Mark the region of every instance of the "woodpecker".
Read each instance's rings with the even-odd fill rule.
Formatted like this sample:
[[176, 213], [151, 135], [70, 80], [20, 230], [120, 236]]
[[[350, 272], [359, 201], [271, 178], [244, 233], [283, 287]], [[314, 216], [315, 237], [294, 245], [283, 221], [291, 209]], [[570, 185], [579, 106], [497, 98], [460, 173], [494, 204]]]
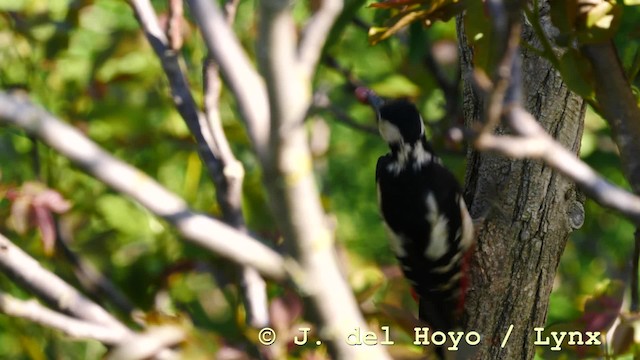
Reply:
[[391, 247], [399, 261], [405, 276], [411, 283], [419, 302], [419, 318], [429, 324], [432, 329], [446, 332], [459, 328], [459, 324], [467, 282], [466, 265], [474, 237], [473, 224], [461, 193], [461, 187], [453, 174], [442, 165], [425, 136], [423, 121], [419, 112], [414, 104], [406, 100], [385, 101], [370, 90], [361, 88], [355, 91], [359, 99], [372, 106], [376, 113], [379, 132], [391, 151], [377, 160], [376, 175], [378, 204], [390, 242]]

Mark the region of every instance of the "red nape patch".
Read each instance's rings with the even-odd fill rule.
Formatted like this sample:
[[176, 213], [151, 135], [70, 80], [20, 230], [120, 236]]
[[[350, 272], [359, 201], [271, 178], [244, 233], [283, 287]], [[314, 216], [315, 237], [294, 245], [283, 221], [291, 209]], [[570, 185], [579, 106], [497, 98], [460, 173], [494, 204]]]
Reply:
[[366, 87], [360, 86], [355, 89], [355, 95], [358, 100], [362, 103], [365, 104], [369, 104], [369, 96], [372, 92], [372, 90]]
[[417, 293], [413, 287], [411, 289], [411, 293], [412, 297], [416, 303], [419, 303], [419, 299], [420, 297]]
[[466, 294], [466, 293], [470, 285], [470, 280], [469, 271], [471, 258], [473, 251], [473, 246], [463, 256], [461, 269], [462, 275], [460, 282], [461, 291], [461, 295], [458, 301], [457, 308], [455, 309], [459, 312], [463, 312]]

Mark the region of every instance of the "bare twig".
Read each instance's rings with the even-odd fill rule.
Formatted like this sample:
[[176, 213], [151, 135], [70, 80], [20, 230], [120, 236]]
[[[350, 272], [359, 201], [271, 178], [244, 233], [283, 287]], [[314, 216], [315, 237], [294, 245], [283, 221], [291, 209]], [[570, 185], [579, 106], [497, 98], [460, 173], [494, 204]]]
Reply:
[[4, 235], [0, 234], [0, 269], [15, 281], [52, 306], [75, 317], [106, 328], [111, 330], [118, 336], [127, 336], [132, 333], [128, 328], [101, 307], [87, 298], [54, 274], [44, 268], [35, 260], [7, 239]]
[[334, 57], [326, 54], [323, 58], [323, 64], [335, 70], [343, 76], [347, 82], [346, 87], [347, 85], [347, 91], [353, 93], [357, 87], [365, 85], [355, 77], [351, 71], [340, 64]]
[[236, 98], [239, 110], [245, 122], [248, 132], [258, 156], [264, 160], [267, 153], [270, 123], [269, 110], [265, 85], [253, 66], [218, 8], [213, 2], [206, 0], [188, 0], [189, 5], [196, 20], [211, 56], [217, 62], [225, 81]]
[[331, 113], [338, 122], [347, 126], [355, 130], [363, 132], [372, 135], [378, 136], [379, 134], [377, 129], [373, 126], [366, 125], [359, 122], [354, 119], [345, 112], [340, 108], [331, 104], [328, 105], [330, 106], [319, 108], [327, 111]]
[[581, 49], [593, 69], [593, 77], [597, 102], [595, 108], [608, 122], [612, 130], [614, 140], [618, 146], [622, 160], [622, 166], [627, 179], [635, 193], [640, 194], [640, 160], [638, 156], [640, 152], [640, 110], [628, 80], [625, 75], [612, 40], [604, 43], [584, 45]]
[[169, 18], [167, 24], [167, 36], [169, 40], [169, 45], [172, 50], [177, 51], [182, 47], [183, 43], [182, 31], [183, 17], [183, 2], [180, 0], [169, 0]]
[[601, 177], [586, 164], [552, 138], [527, 111], [518, 106], [514, 106], [507, 112], [506, 117], [508, 123], [512, 129], [518, 136], [498, 136], [487, 133], [480, 134], [473, 142], [474, 146], [479, 150], [496, 152], [514, 158], [527, 158], [540, 159], [548, 165], [574, 181], [586, 194], [601, 205], [618, 211], [630, 219], [636, 224], [640, 224], [640, 197], [622, 189], [610, 183]]
[[507, 94], [509, 92], [519, 92], [521, 83], [511, 84], [515, 77], [512, 77], [512, 69], [519, 64], [519, 43], [521, 31], [521, 26], [519, 22], [514, 22], [508, 30], [507, 37], [508, 41], [500, 62], [497, 67], [495, 77], [493, 80], [493, 88], [487, 99], [485, 121], [482, 132], [492, 132], [498, 124], [500, 120], [503, 107], [507, 102], [514, 102], [518, 103], [520, 101], [519, 96], [512, 100]]
[[[206, 58], [203, 67], [205, 112], [207, 121], [205, 127], [210, 138], [207, 140], [220, 163], [219, 168], [223, 169], [214, 180], [216, 184], [218, 202], [220, 205], [226, 222], [240, 231], [246, 233], [245, 222], [241, 206], [244, 170], [241, 163], [234, 156], [224, 132], [220, 116], [218, 102], [222, 86], [217, 65], [211, 58]], [[255, 270], [249, 267], [241, 267], [240, 272], [240, 285], [247, 314], [247, 323], [256, 328], [263, 327], [269, 324], [269, 316], [265, 282]], [[236, 0], [226, 2], [225, 9], [228, 24], [232, 24], [237, 4]]]
[[315, 70], [327, 37], [336, 19], [341, 12], [343, 7], [343, 2], [340, 0], [321, 0], [319, 9], [315, 13], [308, 22], [302, 33], [298, 50], [298, 63], [301, 67], [304, 74], [310, 78]]
[[125, 163], [111, 156], [72, 127], [62, 122], [27, 100], [16, 96], [0, 92], [0, 122], [17, 126], [36, 136], [90, 174], [115, 189], [137, 201], [154, 214], [163, 218], [175, 226], [185, 239], [239, 264], [253, 266], [265, 276], [282, 281], [286, 276], [282, 257], [256, 239], [241, 233], [226, 225], [210, 217], [192, 211], [182, 199], [167, 190], [147, 175]]
[[[185, 75], [181, 68], [179, 53], [171, 48], [169, 42], [160, 25], [149, 0], [132, 0], [131, 4], [148, 40], [160, 61], [169, 82], [173, 100], [176, 107], [196, 141], [198, 152], [212, 178], [223, 171], [218, 168], [219, 162], [211, 150], [200, 125], [204, 116], [199, 110], [191, 93], [189, 85]], [[182, 20], [172, 19], [175, 17], [181, 19], [181, 5], [177, 5], [172, 1], [173, 12], [171, 22], [178, 23]]]
[[327, 94], [321, 91], [317, 91], [314, 95], [313, 107], [316, 109], [326, 111], [332, 114], [335, 119], [340, 123], [345, 125], [353, 129], [367, 133], [367, 134], [378, 135], [378, 130], [373, 126], [362, 124], [354, 119], [352, 117], [339, 107], [332, 104]]
[[0, 291], [0, 312], [10, 316], [26, 319], [47, 327], [53, 328], [61, 331], [74, 338], [87, 339], [93, 339], [101, 342], [105, 344], [118, 344], [131, 337], [129, 332], [117, 330], [107, 326], [77, 319], [52, 310], [40, 304], [34, 300], [25, 301], [13, 297]]

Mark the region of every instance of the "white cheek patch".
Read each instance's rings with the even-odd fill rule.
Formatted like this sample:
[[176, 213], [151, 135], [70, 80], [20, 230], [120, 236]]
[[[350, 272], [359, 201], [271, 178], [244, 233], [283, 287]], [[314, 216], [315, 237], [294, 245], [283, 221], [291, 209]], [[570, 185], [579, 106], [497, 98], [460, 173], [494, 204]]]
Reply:
[[438, 213], [438, 208], [434, 193], [428, 193], [426, 200], [428, 212], [426, 219], [431, 225], [430, 240], [425, 252], [425, 256], [432, 261], [436, 261], [446, 254], [448, 247], [448, 220], [445, 216]]
[[394, 143], [399, 143], [403, 142], [402, 136], [397, 126], [388, 121], [384, 119], [380, 119], [378, 123], [378, 128], [381, 135], [384, 140], [389, 144]]

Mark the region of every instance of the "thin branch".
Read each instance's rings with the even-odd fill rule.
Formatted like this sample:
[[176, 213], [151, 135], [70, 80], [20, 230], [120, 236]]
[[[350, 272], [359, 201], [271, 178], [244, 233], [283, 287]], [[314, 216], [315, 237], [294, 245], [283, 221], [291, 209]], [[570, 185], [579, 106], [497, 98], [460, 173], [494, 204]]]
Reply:
[[55, 221], [56, 235], [55, 244], [73, 268], [74, 273], [80, 284], [95, 298], [105, 298], [121, 311], [126, 314], [131, 314], [135, 309], [133, 304], [124, 293], [122, 293], [110, 279], [101, 274], [94, 265], [73, 251], [69, 246], [70, 241], [60, 228], [60, 222], [56, 217]]
[[361, 81], [356, 78], [351, 71], [351, 70], [341, 65], [334, 57], [326, 54], [323, 58], [323, 64], [335, 70], [343, 76], [347, 82], [346, 86], [349, 93], [353, 93], [355, 90], [357, 88], [364, 85]]
[[172, 347], [182, 342], [187, 338], [185, 332], [177, 326], [164, 325], [166, 326], [151, 327], [143, 333], [135, 334], [125, 341], [120, 344], [107, 355], [106, 360], [140, 360], [152, 358], [157, 355], [162, 359], [178, 359], [177, 354], [166, 353], [164, 349]]
[[355, 130], [378, 136], [378, 131], [375, 127], [360, 123], [354, 119], [352, 117], [339, 107], [332, 104], [326, 93], [319, 91], [314, 96], [314, 102], [313, 107], [318, 110], [326, 111], [330, 113], [338, 123], [343, 124]]
[[636, 224], [640, 224], [640, 197], [622, 189], [610, 183], [601, 177], [586, 164], [552, 138], [527, 111], [518, 106], [514, 106], [506, 113], [506, 119], [509, 125], [518, 136], [498, 136], [487, 133], [482, 133], [472, 142], [478, 150], [496, 152], [514, 158], [530, 158], [542, 160], [549, 166], [571, 179], [590, 197], [601, 205], [618, 211], [630, 219]]
[[167, 36], [169, 40], [170, 50], [177, 51], [181, 49], [183, 44], [182, 30], [183, 20], [183, 2], [180, 0], [169, 0], [169, 18], [167, 24]]
[[115, 344], [120, 343], [130, 337], [130, 333], [121, 331], [102, 325], [77, 319], [52, 310], [40, 304], [35, 300], [30, 300], [26, 301], [15, 298], [10, 295], [0, 292], [0, 312], [9, 316], [21, 318], [37, 323], [41, 325], [59, 330], [72, 337], [82, 339], [93, 339], [105, 344]]
[[[477, 133], [472, 135], [474, 145], [478, 150], [491, 151], [515, 158], [529, 158], [540, 159], [548, 165], [574, 181], [585, 193], [601, 205], [619, 211], [635, 223], [640, 225], [640, 197], [622, 189], [608, 182], [601, 177], [586, 164], [552, 138], [526, 110], [521, 107], [520, 103], [521, 71], [518, 58], [519, 26], [515, 21], [512, 25], [508, 44], [498, 72], [498, 79], [504, 85], [500, 86], [495, 85], [491, 90], [489, 106], [495, 108], [488, 111], [489, 123], [496, 122], [490, 117], [502, 117], [507, 123], [517, 136], [496, 136], [490, 133], [486, 126]], [[507, 107], [508, 103], [516, 104]]]
[[[241, 163], [234, 157], [223, 131], [217, 108], [217, 101], [221, 87], [216, 64], [207, 60], [204, 68], [206, 117], [199, 112], [186, 81], [186, 78], [180, 67], [178, 54], [171, 50], [180, 49], [176, 41], [181, 41], [182, 1], [170, 0], [170, 17], [168, 30], [171, 49], [164, 38], [155, 38], [153, 34], [158, 34], [158, 21], [149, 0], [135, 0], [131, 3], [150, 42], [155, 43], [154, 49], [164, 68], [174, 95], [174, 102], [196, 140], [200, 154], [216, 187], [218, 204], [220, 204], [225, 222], [246, 234], [245, 224], [241, 211], [241, 193], [244, 170]], [[254, 286], [254, 295], [259, 293], [258, 289], [265, 291], [266, 285], [254, 269], [244, 268], [240, 270], [243, 275], [242, 286]], [[266, 295], [258, 298], [265, 299], [262, 310], [249, 312], [263, 314], [254, 323], [259, 327], [267, 324]], [[231, 23], [236, 10], [237, 1], [231, 1], [226, 4], [227, 22]]]
[[50, 305], [77, 318], [111, 329], [118, 336], [127, 336], [132, 333], [128, 328], [101, 307], [87, 298], [54, 274], [44, 268], [34, 259], [11, 242], [4, 235], [0, 234], [0, 269], [11, 278]]
[[354, 119], [340, 108], [334, 105], [330, 104], [328, 105], [330, 106], [318, 108], [324, 110], [325, 110], [331, 113], [338, 123], [343, 124], [355, 130], [363, 132], [375, 136], [379, 136], [379, 132], [375, 127], [362, 124]]
[[270, 126], [269, 111], [266, 89], [263, 82], [218, 8], [213, 2], [206, 0], [188, 0], [192, 13], [196, 20], [211, 56], [218, 64], [223, 78], [236, 98], [239, 110], [245, 122], [248, 132], [259, 158], [264, 159], [267, 153]]
[[64, 123], [22, 97], [0, 92], [0, 123], [17, 126], [36, 136], [90, 174], [111, 187], [137, 201], [154, 214], [173, 224], [185, 239], [239, 264], [253, 266], [265, 276], [282, 281], [286, 276], [282, 257], [256, 239], [241, 233], [215, 219], [192, 211], [182, 199], [167, 190], [147, 175], [135, 168], [113, 157], [72, 127]]
[[612, 130], [614, 140], [618, 146], [622, 160], [622, 166], [627, 179], [635, 193], [640, 194], [640, 160], [638, 156], [640, 152], [640, 110], [628, 80], [625, 75], [612, 40], [604, 43], [584, 45], [581, 50], [589, 62], [593, 70], [593, 77], [597, 102], [595, 108], [608, 122]]
[[[219, 167], [219, 163], [206, 140], [201, 127], [204, 115], [199, 111], [191, 92], [187, 79], [180, 65], [180, 58], [179, 53], [171, 48], [168, 40], [161, 28], [156, 15], [149, 0], [132, 0], [131, 4], [147, 38], [161, 63], [170, 85], [174, 105], [187, 125], [197, 144], [197, 150], [207, 169], [210, 177], [214, 178], [223, 171]], [[175, 5], [176, 1], [171, 0], [172, 12], [170, 22], [175, 23], [170, 26], [178, 26], [179, 21], [173, 17], [181, 17], [181, 5]]]
[[298, 50], [298, 62], [301, 67], [304, 74], [309, 77], [313, 75], [325, 44], [327, 37], [335, 21], [340, 14], [343, 8], [343, 0], [321, 0], [319, 8], [308, 22], [302, 33]]

